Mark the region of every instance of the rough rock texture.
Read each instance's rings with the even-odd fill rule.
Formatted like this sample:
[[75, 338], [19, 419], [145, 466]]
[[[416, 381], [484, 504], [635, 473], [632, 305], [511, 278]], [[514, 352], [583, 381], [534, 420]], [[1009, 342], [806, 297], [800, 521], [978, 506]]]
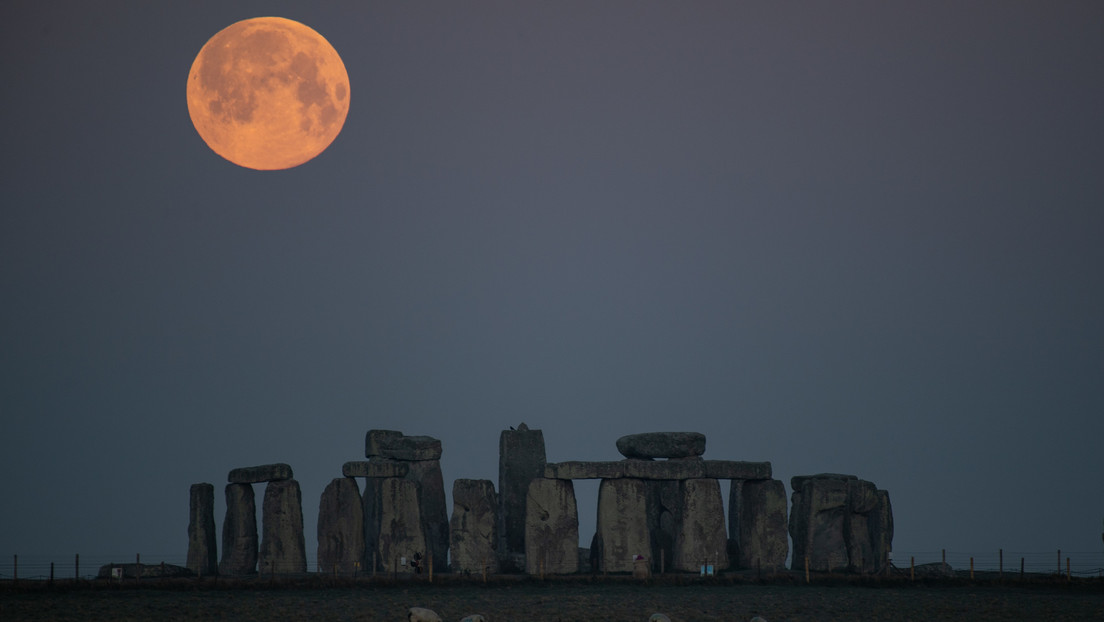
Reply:
[[480, 574], [484, 572], [497, 575], [499, 567], [497, 551], [498, 537], [497, 528], [498, 502], [492, 480], [456, 479], [453, 485], [453, 511], [450, 524], [451, 564], [453, 572]]
[[427, 548], [422, 554], [427, 560], [431, 559], [435, 569], [442, 571], [447, 568], [449, 543], [449, 520], [442, 472], [439, 461], [435, 459], [422, 461], [409, 462], [409, 471], [406, 478], [417, 483], [419, 510]]
[[307, 572], [300, 485], [295, 479], [290, 480], [270, 481], [266, 486], [262, 509], [262, 537], [260, 549], [260, 572], [265, 573], [282, 574]]
[[359, 488], [355, 479], [347, 477], [333, 479], [323, 492], [320, 499], [317, 527], [317, 558], [320, 572], [348, 574], [356, 573], [362, 569], [365, 549], [364, 538], [363, 504]]
[[733, 480], [729, 497], [730, 501], [729, 520], [730, 539], [737, 545], [729, 550], [736, 551], [734, 566], [742, 568], [758, 568], [776, 570], [784, 568], [789, 549], [787, 526], [787, 502], [784, 484], [778, 480], [761, 480], [749, 481]]
[[545, 443], [542, 430], [530, 430], [523, 422], [516, 430], [503, 430], [500, 436], [499, 489], [499, 530], [500, 544], [498, 548], [503, 572], [522, 572], [526, 566], [524, 558], [526, 547], [526, 501], [530, 483], [534, 479], [543, 477], [546, 463]]
[[280, 463], [249, 467], [237, 468], [230, 471], [228, 475], [228, 481], [231, 483], [243, 484], [260, 483], [272, 481], [288, 480], [293, 477], [292, 469], [289, 464]]
[[218, 569], [217, 556], [216, 530], [214, 518], [214, 486], [209, 483], [196, 483], [190, 487], [190, 517], [188, 527], [188, 549], [186, 567], [199, 576], [209, 576], [217, 574]]
[[799, 476], [792, 479], [793, 492], [789, 531], [794, 544], [794, 554], [790, 567], [796, 570], [804, 568], [804, 560], [808, 556], [810, 569], [816, 571], [845, 571], [868, 574], [881, 572], [888, 569], [888, 559], [893, 533], [892, 512], [887, 491], [876, 489], [874, 484], [849, 475], [822, 474], [811, 476]]
[[705, 452], [706, 438], [703, 434], [693, 432], [658, 432], [623, 436], [616, 441], [617, 450], [626, 458], [652, 459], [659, 458], [678, 459], [700, 456]]
[[649, 531], [652, 535], [652, 552], [653, 566], [664, 572], [674, 569], [675, 549], [681, 512], [680, 506], [681, 502], [680, 482], [673, 480], [648, 481], [649, 491]]
[[727, 543], [724, 520], [724, 509], [719, 482], [714, 479], [689, 479], [680, 482], [681, 514], [676, 536], [674, 569], [682, 571], [698, 571], [701, 564], [713, 564], [718, 570], [728, 566]]
[[219, 566], [219, 575], [253, 575], [257, 572], [258, 542], [254, 493], [251, 484], [231, 484], [225, 487], [226, 509], [222, 533], [222, 556]]
[[426, 436], [405, 436], [400, 431], [384, 430], [371, 430], [366, 434], [365, 456], [369, 458], [378, 457], [395, 460], [411, 461], [430, 460], [439, 460], [442, 454], [441, 440]]
[[751, 480], [770, 479], [772, 475], [771, 463], [767, 462], [752, 462], [696, 459], [656, 461], [632, 459], [603, 462], [586, 461], [574, 461], [546, 464], [543, 470], [543, 477], [553, 479], [608, 479], [627, 478], [657, 480], [717, 479], [738, 479]]
[[526, 500], [525, 545], [526, 572], [532, 575], [577, 573], [578, 569], [578, 516], [573, 484], [569, 481], [538, 478], [531, 481]]
[[634, 559], [637, 554], [650, 560], [653, 554], [648, 518], [649, 508], [647, 483], [641, 479], [619, 479], [603, 480], [599, 487], [597, 523], [597, 547], [592, 545], [592, 551], [596, 548], [600, 549], [599, 565], [598, 570], [606, 572], [632, 572], [634, 568]]
[[[374, 559], [376, 570], [403, 572], [414, 572], [409, 562], [417, 555], [424, 559], [427, 548], [419, 506], [418, 486], [414, 481], [398, 478], [368, 479], [363, 496], [364, 510], [366, 561], [370, 565]], [[408, 561], [405, 566], [399, 561], [404, 558]]]
[[342, 474], [346, 477], [382, 478], [397, 477], [406, 477], [409, 472], [409, 464], [404, 462], [385, 460], [376, 460], [374, 461], [354, 461], [346, 462], [342, 468]]
[[434, 611], [426, 608], [416, 607], [411, 607], [408, 612], [408, 622], [442, 622], [442, 618]]

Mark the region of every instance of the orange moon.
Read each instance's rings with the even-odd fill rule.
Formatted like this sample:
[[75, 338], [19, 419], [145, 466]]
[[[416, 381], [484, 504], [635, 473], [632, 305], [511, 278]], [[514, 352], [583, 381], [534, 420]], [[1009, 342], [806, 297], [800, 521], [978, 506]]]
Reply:
[[224, 158], [243, 167], [261, 170], [287, 169], [311, 160], [327, 148], [341, 131], [349, 109], [350, 92], [347, 72], [339, 55], [325, 38], [309, 27], [293, 20], [276, 17], [258, 17], [234, 23], [214, 35], [202, 48], [192, 64], [187, 85], [187, 105], [192, 122], [201, 137], [211, 149]]

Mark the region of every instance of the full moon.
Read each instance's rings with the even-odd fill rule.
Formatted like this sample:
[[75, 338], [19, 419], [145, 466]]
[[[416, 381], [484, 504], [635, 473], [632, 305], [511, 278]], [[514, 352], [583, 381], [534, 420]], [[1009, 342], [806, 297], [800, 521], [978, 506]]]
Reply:
[[309, 27], [293, 20], [276, 17], [259, 17], [234, 23], [214, 35], [202, 48], [192, 64], [187, 83], [187, 101], [190, 117], [201, 138], [220, 156], [243, 167], [261, 170], [287, 169], [311, 160], [327, 148], [341, 131], [348, 112], [350, 95], [348, 75], [340, 57], [326, 39]]

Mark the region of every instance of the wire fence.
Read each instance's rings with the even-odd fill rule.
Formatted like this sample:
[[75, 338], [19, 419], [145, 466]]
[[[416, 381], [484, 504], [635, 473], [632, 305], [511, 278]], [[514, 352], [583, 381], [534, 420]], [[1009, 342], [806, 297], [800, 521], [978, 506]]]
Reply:
[[[1085, 578], [1104, 577], [1104, 551], [1023, 551], [999, 549], [995, 551], [969, 552], [946, 550], [912, 551], [893, 551], [890, 561], [899, 575], [907, 576], [910, 571], [941, 564], [943, 575], [949, 570], [959, 577], [968, 576], [979, 578], [1030, 576], [1058, 576]], [[91, 580], [102, 576], [101, 569], [121, 568], [114, 578], [137, 580], [147, 578], [172, 576], [173, 567], [186, 567], [186, 558], [178, 553], [156, 554], [31, 555], [13, 555], [0, 565], [0, 581], [21, 580]], [[282, 567], [266, 562], [258, 565], [257, 577], [301, 575], [301, 567]], [[354, 573], [344, 572], [339, 574], [355, 574], [361, 576], [412, 573], [412, 568], [404, 565], [375, 573], [369, 568], [358, 568]], [[323, 575], [337, 573], [336, 569], [320, 568], [316, 557], [307, 557], [307, 574]]]
[[912, 567], [933, 564], [947, 564], [953, 570], [959, 573], [972, 572], [976, 574], [1018, 575], [1023, 574], [1064, 575], [1080, 577], [1104, 577], [1104, 551], [1085, 552], [1056, 550], [1044, 552], [1036, 551], [1030, 552], [999, 549], [995, 551], [969, 552], [943, 550], [910, 552], [894, 551], [890, 560], [898, 570], [906, 570]]

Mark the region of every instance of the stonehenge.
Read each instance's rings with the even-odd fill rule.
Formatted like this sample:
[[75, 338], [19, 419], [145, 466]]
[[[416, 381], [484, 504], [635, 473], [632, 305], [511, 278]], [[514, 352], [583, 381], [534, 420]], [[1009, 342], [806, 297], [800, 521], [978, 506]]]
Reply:
[[[791, 570], [873, 574], [887, 571], [894, 530], [889, 494], [857, 476], [826, 473], [792, 477], [789, 507], [784, 482], [774, 479], [771, 463], [705, 459], [706, 436], [693, 432], [657, 432], [622, 436], [615, 443], [624, 460], [547, 462], [543, 432], [523, 424], [500, 433], [498, 491], [488, 479], [458, 479], [453, 482], [451, 518], [446, 503], [441, 441], [428, 436], [409, 436], [394, 430], [369, 430], [365, 437], [364, 460], [347, 461], [321, 494], [317, 522], [317, 572], [345, 575], [420, 572], [567, 574], [582, 572], [622, 573], [644, 578], [663, 572], [707, 573], [732, 570], [783, 571], [789, 558]], [[212, 484], [191, 486], [187, 568], [198, 575], [294, 574], [308, 572], [304, 542], [301, 491], [289, 464], [280, 463], [232, 469], [228, 474], [221, 560], [216, 563]], [[573, 481], [599, 479], [596, 525], [589, 549], [580, 548], [578, 505]], [[265, 483], [259, 540], [253, 484]], [[722, 494], [722, 480], [729, 480], [727, 509]]]

